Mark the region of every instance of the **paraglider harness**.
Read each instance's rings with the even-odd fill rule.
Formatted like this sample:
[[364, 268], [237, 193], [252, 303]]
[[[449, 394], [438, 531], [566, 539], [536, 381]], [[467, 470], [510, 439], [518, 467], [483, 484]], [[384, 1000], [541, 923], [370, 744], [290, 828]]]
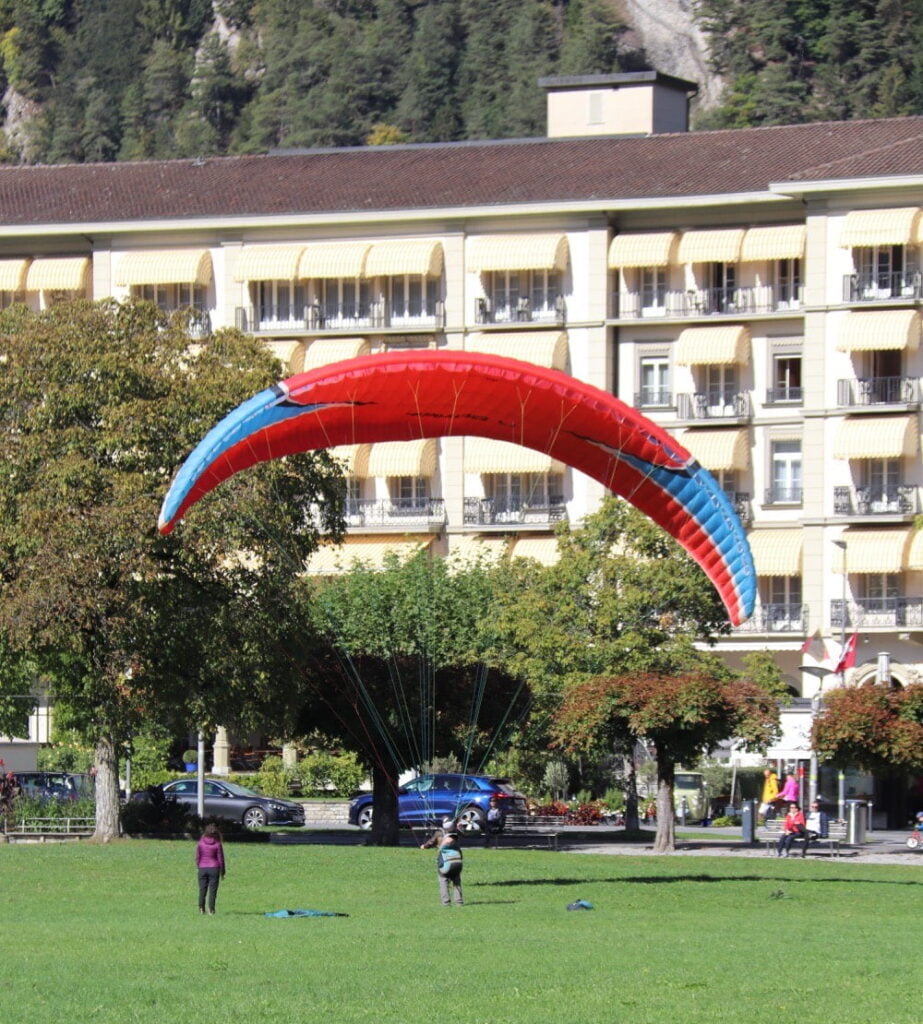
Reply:
[[437, 857], [437, 867], [440, 874], [446, 877], [455, 877], [461, 873], [463, 865], [463, 857], [462, 852], [454, 843], [440, 848]]

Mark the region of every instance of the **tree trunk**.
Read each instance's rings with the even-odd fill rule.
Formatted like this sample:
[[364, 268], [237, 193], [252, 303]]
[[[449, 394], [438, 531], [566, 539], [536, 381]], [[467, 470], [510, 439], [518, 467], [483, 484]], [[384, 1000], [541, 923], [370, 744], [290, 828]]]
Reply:
[[638, 801], [636, 761], [634, 754], [634, 744], [632, 744], [630, 751], [624, 758], [625, 774], [625, 794], [626, 798], [625, 809], [625, 831], [638, 831], [640, 827]]
[[386, 846], [399, 846], [399, 826], [397, 793], [392, 779], [380, 766], [375, 765], [372, 770], [373, 794], [373, 818], [369, 845]]
[[120, 802], [118, 768], [118, 761], [115, 745], [110, 736], [97, 740], [94, 759], [95, 771], [96, 828], [93, 838], [100, 842], [108, 842], [120, 835]]
[[657, 829], [653, 849], [655, 853], [670, 853], [675, 851], [674, 787], [675, 762], [662, 754], [657, 750], [657, 772], [658, 778], [657, 801]]

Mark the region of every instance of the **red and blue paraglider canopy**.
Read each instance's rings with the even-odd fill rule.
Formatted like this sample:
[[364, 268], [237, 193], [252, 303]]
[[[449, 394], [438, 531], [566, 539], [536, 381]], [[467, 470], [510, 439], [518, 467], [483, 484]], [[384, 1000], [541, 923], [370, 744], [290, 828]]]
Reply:
[[712, 476], [671, 436], [616, 397], [561, 372], [499, 356], [451, 349], [380, 353], [335, 363], [284, 380], [240, 405], [207, 434], [181, 467], [164, 501], [158, 524], [166, 535], [192, 504], [234, 473], [260, 462], [299, 452], [348, 444], [472, 435], [509, 442], [541, 451], [592, 477], [639, 508], [680, 542], [711, 579], [725, 603], [732, 624], [738, 624], [752, 613], [755, 597], [755, 574], [746, 536], [732, 506]]

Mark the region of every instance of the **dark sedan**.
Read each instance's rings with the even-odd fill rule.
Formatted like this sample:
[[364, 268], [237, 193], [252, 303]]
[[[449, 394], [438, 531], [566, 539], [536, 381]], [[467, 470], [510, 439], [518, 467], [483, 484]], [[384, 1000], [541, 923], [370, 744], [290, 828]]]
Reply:
[[[242, 823], [245, 827], [253, 829], [268, 825], [286, 825], [303, 826], [305, 822], [304, 806], [295, 802], [261, 795], [238, 784], [222, 780], [206, 779], [204, 785], [204, 816]], [[196, 779], [180, 779], [162, 785], [164, 799], [184, 804], [194, 814], [197, 810], [198, 786]]]

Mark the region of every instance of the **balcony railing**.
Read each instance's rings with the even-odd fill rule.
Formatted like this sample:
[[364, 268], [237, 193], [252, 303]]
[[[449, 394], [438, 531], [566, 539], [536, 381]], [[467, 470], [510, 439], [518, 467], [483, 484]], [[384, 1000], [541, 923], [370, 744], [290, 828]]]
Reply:
[[634, 405], [638, 408], [646, 408], [669, 409], [674, 405], [672, 390], [653, 387], [645, 387], [634, 395]]
[[315, 331], [357, 329], [384, 329], [393, 328], [431, 330], [444, 328], [446, 311], [441, 300], [430, 309], [411, 309], [395, 306], [386, 300], [371, 303], [307, 304], [290, 304], [238, 307], [236, 311], [236, 324], [239, 329], [253, 333], [287, 331]]
[[345, 516], [348, 526], [355, 528], [364, 527], [413, 527], [428, 529], [445, 525], [446, 519], [444, 498], [397, 498], [392, 500], [368, 499], [350, 499], [346, 501]]
[[709, 316], [719, 314], [734, 316], [761, 314], [800, 309], [802, 305], [801, 286], [790, 287], [757, 286], [749, 287], [707, 288], [682, 291], [665, 289], [651, 292], [627, 291], [612, 293], [612, 319], [634, 319]]
[[704, 392], [698, 392], [691, 394], [680, 394], [676, 395], [677, 415], [679, 419], [694, 420], [731, 419], [748, 419], [751, 414], [750, 395], [746, 392], [727, 390], [710, 389]]
[[899, 484], [885, 487], [858, 487], [840, 486], [834, 487], [834, 514], [851, 516], [906, 515], [915, 514], [920, 511], [919, 490], [916, 486]]
[[802, 504], [803, 496], [803, 488], [800, 486], [788, 485], [774, 485], [764, 491], [764, 505], [798, 505]]
[[766, 405], [801, 405], [803, 402], [803, 390], [801, 386], [795, 387], [790, 386], [788, 387], [779, 387], [767, 389], [766, 396]]
[[553, 301], [538, 303], [524, 296], [511, 303], [494, 302], [486, 298], [476, 298], [474, 316], [476, 324], [549, 322], [561, 325], [566, 324], [566, 303], [563, 296], [556, 296]]
[[470, 526], [536, 524], [549, 524], [563, 521], [567, 516], [564, 497], [559, 495], [551, 495], [546, 502], [511, 499], [502, 500], [493, 498], [464, 498], [464, 524]]
[[800, 603], [772, 603], [757, 606], [752, 617], [735, 628], [733, 632], [760, 633], [806, 633], [808, 628], [808, 606]]
[[837, 403], [839, 407], [859, 407], [883, 405], [911, 405], [918, 404], [920, 400], [920, 380], [916, 377], [893, 376], [853, 379], [842, 379], [837, 381]]
[[880, 598], [867, 598], [844, 603], [842, 599], [831, 600], [831, 627], [862, 628], [919, 626], [923, 625], [923, 597], [882, 597]]
[[751, 496], [749, 492], [725, 492], [737, 515], [743, 524], [748, 525], [752, 522], [752, 509]]
[[890, 300], [899, 298], [919, 299], [923, 293], [921, 289], [921, 275], [919, 271], [874, 272], [846, 275], [843, 279], [843, 301], [851, 303]]

